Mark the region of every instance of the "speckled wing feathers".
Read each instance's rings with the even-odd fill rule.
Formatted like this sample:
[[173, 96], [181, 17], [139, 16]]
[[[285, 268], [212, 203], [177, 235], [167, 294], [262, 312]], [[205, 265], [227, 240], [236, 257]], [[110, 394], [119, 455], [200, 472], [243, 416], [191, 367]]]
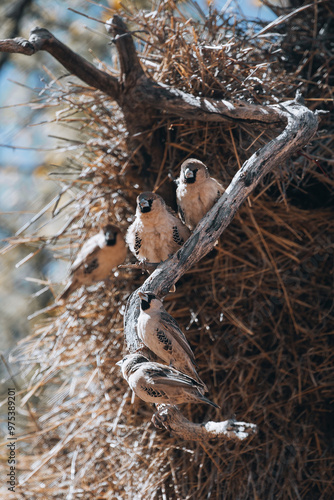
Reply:
[[76, 271], [79, 267], [83, 265], [88, 257], [90, 261], [95, 259], [99, 251], [102, 247], [104, 242], [104, 237], [98, 234], [96, 237], [92, 238], [86, 242], [78, 253], [76, 258], [71, 267], [70, 272], [72, 273]]
[[179, 387], [193, 387], [197, 388], [200, 387], [200, 384], [190, 377], [180, 372], [175, 373], [174, 371], [166, 366], [163, 369], [157, 366], [157, 367], [147, 369], [146, 372], [148, 376], [148, 382], [155, 385]]
[[193, 352], [184, 334], [180, 329], [179, 326], [172, 316], [170, 316], [167, 312], [161, 311], [161, 324], [168, 332], [179, 344], [187, 354], [191, 360], [196, 367], [195, 358]]

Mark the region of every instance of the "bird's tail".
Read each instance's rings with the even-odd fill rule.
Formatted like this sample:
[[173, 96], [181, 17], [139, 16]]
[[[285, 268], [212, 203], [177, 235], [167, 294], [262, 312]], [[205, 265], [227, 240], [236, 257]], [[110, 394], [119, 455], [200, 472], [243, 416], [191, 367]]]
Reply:
[[201, 387], [198, 387], [198, 389], [201, 393], [205, 394], [204, 393], [208, 392], [208, 389], [206, 385], [201, 379], [198, 374], [194, 366], [196, 365], [193, 363], [188, 363], [188, 367], [187, 368], [186, 373], [194, 379]]
[[210, 405], [214, 407], [219, 409], [221, 407], [219, 406], [207, 398], [203, 395], [201, 394], [199, 397], [199, 398], [202, 402]]

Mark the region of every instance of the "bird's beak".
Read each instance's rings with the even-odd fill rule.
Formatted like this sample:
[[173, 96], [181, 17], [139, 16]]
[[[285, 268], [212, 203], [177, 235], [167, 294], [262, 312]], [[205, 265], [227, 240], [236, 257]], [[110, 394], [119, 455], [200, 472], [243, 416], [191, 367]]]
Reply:
[[123, 361], [123, 359], [119, 360], [117, 363], [116, 361], [116, 365], [121, 366]]
[[192, 178], [194, 177], [194, 173], [191, 169], [187, 168], [185, 171], [184, 175], [186, 179]]
[[140, 298], [141, 299], [147, 301], [148, 301], [147, 294], [143, 292], [139, 291], [138, 294], [138, 295]]
[[144, 199], [140, 201], [139, 204], [140, 208], [149, 208], [150, 206], [150, 204], [148, 200]]

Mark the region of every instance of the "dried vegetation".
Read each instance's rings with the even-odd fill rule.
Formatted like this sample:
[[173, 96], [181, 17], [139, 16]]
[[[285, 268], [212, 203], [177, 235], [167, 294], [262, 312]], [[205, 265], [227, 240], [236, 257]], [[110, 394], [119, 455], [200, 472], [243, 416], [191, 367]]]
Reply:
[[[166, 309], [182, 324], [199, 364], [199, 373], [209, 388], [209, 396], [222, 407], [218, 412], [205, 406], [185, 405], [182, 411], [192, 421], [219, 420], [232, 417], [257, 424], [259, 433], [245, 442], [204, 443], [184, 442], [151, 425], [152, 408], [137, 399], [130, 405], [131, 394], [114, 363], [123, 355], [123, 313], [127, 298], [145, 279], [137, 270], [121, 269], [114, 281], [72, 294], [65, 307], [36, 320], [33, 334], [12, 355], [22, 363], [23, 377], [31, 381], [21, 394], [21, 405], [29, 401], [36, 418], [20, 440], [20, 481], [18, 498], [117, 499], [131, 498], [322, 499], [331, 498], [330, 441], [331, 352], [328, 338], [333, 327], [332, 277], [334, 224], [331, 210], [333, 131], [332, 114], [323, 114], [318, 137], [306, 149], [267, 177], [243, 206], [213, 251], [177, 283], [177, 291], [165, 298]], [[229, 100], [239, 98], [262, 104], [293, 99], [296, 89], [300, 89], [310, 109], [331, 109], [333, 78], [333, 39], [329, 27], [334, 25], [329, 2], [314, 5], [256, 37], [257, 26], [213, 14], [205, 20], [198, 11], [198, 21], [188, 20], [171, 0], [167, 1], [153, 13], [127, 12], [122, 17], [131, 29], [146, 30], [135, 38], [143, 67], [152, 78], [193, 94]], [[11, 245], [24, 241], [52, 245], [55, 255], [60, 257], [70, 244], [72, 249], [109, 217], [125, 231], [134, 212], [135, 196], [144, 189], [156, 190], [172, 204], [176, 203], [169, 172], [177, 176], [182, 160], [194, 156], [206, 162], [212, 174], [227, 186], [240, 165], [278, 131], [241, 124], [231, 126], [158, 116], [156, 125], [164, 141], [164, 155], [159, 168], [140, 163], [134, 152], [127, 149], [127, 134], [120, 111], [105, 95], [77, 84], [71, 77], [49, 84], [44, 105], [63, 105], [58, 117], [64, 125], [81, 129], [82, 147], [58, 176], [68, 188], [70, 206], [56, 209], [55, 216], [64, 218], [64, 227], [50, 242], [27, 227], [24, 237], [12, 238]], [[115, 60], [112, 68], [105, 64], [114, 75], [118, 72]]]

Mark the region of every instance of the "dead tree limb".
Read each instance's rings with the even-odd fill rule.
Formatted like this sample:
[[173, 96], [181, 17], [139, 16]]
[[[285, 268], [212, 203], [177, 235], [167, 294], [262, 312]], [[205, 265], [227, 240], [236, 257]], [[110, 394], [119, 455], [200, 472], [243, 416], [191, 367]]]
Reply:
[[[135, 352], [143, 347], [136, 331], [137, 320], [139, 313], [138, 290], [150, 290], [161, 297], [165, 296], [171, 288], [181, 277], [188, 270], [210, 251], [212, 250], [216, 241], [231, 222], [240, 206], [268, 172], [286, 160], [297, 151], [307, 145], [317, 131], [318, 123], [318, 117], [301, 103], [301, 99], [298, 94], [295, 100], [284, 103], [277, 107], [278, 112], [282, 114], [287, 121], [287, 125], [281, 134], [251, 156], [236, 174], [223, 195], [197, 226], [191, 236], [173, 256], [161, 264], [146, 280], [141, 287], [132, 294], [128, 300], [124, 318], [124, 332], [128, 351]], [[163, 417], [158, 421], [165, 427], [181, 437], [187, 434], [187, 439], [198, 440], [199, 428], [184, 418], [175, 407], [164, 406]], [[203, 425], [200, 429], [201, 440], [212, 439], [212, 433]], [[227, 435], [223, 431], [218, 437], [226, 439]], [[249, 424], [248, 432], [254, 433], [254, 428]], [[215, 425], [224, 427], [224, 423], [220, 422]]]

